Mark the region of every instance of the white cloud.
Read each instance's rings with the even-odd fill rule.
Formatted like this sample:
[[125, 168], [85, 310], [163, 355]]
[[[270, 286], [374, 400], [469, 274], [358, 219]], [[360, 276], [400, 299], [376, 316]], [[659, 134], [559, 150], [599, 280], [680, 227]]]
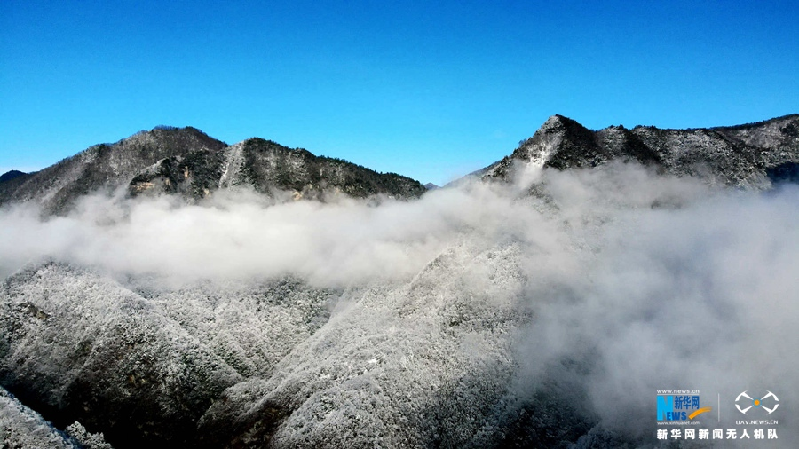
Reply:
[[[88, 197], [71, 217], [41, 220], [35, 207], [19, 206], [0, 210], [0, 275], [6, 276], [28, 262], [45, 257], [101, 267], [114, 273], [156, 273], [173, 280], [270, 278], [293, 272], [319, 286], [356, 286], [408, 282], [441, 253], [466, 241], [471, 249], [514, 246], [525, 287], [513, 305], [534, 311], [534, 323], [519, 330], [516, 346], [519, 391], [538, 387], [546, 368], [565, 357], [590, 358], [591, 371], [583, 377], [594, 408], [609, 426], [635, 432], [652, 427], [656, 388], [683, 388], [730, 393], [752, 387], [779, 390], [789, 401], [798, 390], [797, 363], [790, 355], [799, 344], [799, 275], [799, 190], [793, 187], [765, 194], [712, 189], [694, 180], [657, 176], [638, 166], [615, 164], [590, 170], [536, 172], [524, 180], [506, 185], [474, 183], [430, 192], [417, 202], [385, 202], [378, 206], [359, 201], [267, 203], [253, 194], [218, 195], [203, 205], [183, 205], [169, 199], [135, 201]], [[468, 265], [462, 288], [481, 295], [489, 291], [489, 258], [485, 263]], [[534, 179], [545, 182], [533, 197], [524, 195]], [[394, 311], [374, 322], [392, 324]], [[335, 314], [347, 316], [349, 308], [340, 307]]]

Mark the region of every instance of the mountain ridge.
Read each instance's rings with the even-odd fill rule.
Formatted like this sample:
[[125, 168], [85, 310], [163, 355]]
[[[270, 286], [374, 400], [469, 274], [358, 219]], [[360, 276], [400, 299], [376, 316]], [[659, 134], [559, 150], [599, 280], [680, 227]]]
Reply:
[[509, 179], [516, 162], [530, 163], [546, 168], [562, 169], [595, 167], [613, 160], [635, 161], [678, 176], [697, 176], [713, 184], [759, 189], [767, 188], [771, 185], [769, 171], [785, 165], [799, 162], [799, 114], [789, 114], [764, 121], [732, 126], [675, 130], [639, 125], [630, 130], [621, 126], [612, 126], [599, 130], [589, 130], [574, 120], [556, 113], [549, 118], [533, 136], [522, 141], [512, 153], [501, 160], [475, 172], [482, 179]]
[[[80, 196], [98, 191], [109, 193], [124, 187], [129, 196], [177, 194], [192, 202], [201, 200], [217, 190], [249, 186], [258, 193], [273, 196], [279, 191], [288, 192], [291, 200], [326, 200], [342, 195], [358, 198], [382, 195], [398, 199], [418, 198], [428, 189], [416, 180], [393, 173], [380, 173], [348, 161], [315, 155], [303, 148], [290, 148], [262, 138], [250, 138], [230, 146], [193, 127], [180, 128], [159, 126], [149, 131], [141, 131], [111, 144], [97, 144], [37, 172], [27, 173], [13, 170], [3, 175], [0, 185], [0, 206], [13, 202], [36, 202], [46, 215], [64, 215], [73, 207]], [[532, 164], [541, 168], [559, 170], [596, 167], [612, 160], [634, 161], [672, 175], [698, 177], [709, 183], [760, 190], [785, 181], [793, 182], [799, 161], [799, 114], [789, 114], [759, 122], [708, 128], [668, 129], [639, 125], [631, 129], [614, 125], [600, 130], [590, 130], [571, 118], [555, 113], [531, 137], [521, 141], [514, 151], [500, 160], [465, 177], [487, 180], [509, 180], [518, 163]]]
[[250, 138], [228, 147], [217, 153], [202, 151], [194, 152], [184, 157], [173, 157], [165, 159], [146, 169], [131, 180], [130, 189], [133, 196], [141, 194], [183, 193], [198, 201], [215, 190], [234, 188], [238, 186], [249, 186], [259, 193], [271, 196], [277, 191], [291, 192], [293, 200], [308, 199], [323, 200], [341, 194], [357, 198], [365, 198], [378, 193], [401, 199], [418, 198], [426, 189], [418, 181], [393, 173], [381, 173], [345, 160], [315, 155], [303, 148], [289, 148], [270, 140], [259, 138]]
[[344, 160], [315, 155], [302, 148], [290, 149], [270, 140], [251, 138], [230, 146], [193, 127], [179, 128], [160, 126], [148, 131], [141, 131], [111, 144], [98, 144], [34, 173], [9, 175], [0, 185], [0, 205], [16, 202], [34, 202], [39, 204], [46, 215], [63, 215], [69, 212], [80, 196], [99, 191], [109, 194], [120, 188], [126, 188], [131, 196], [142, 194], [179, 194], [191, 201], [201, 200], [215, 190], [248, 184], [255, 190], [269, 195], [278, 190], [286, 190], [293, 194], [293, 199], [323, 199], [340, 194], [361, 198], [382, 194], [399, 199], [418, 198], [426, 190], [418, 181], [392, 173], [381, 173]]

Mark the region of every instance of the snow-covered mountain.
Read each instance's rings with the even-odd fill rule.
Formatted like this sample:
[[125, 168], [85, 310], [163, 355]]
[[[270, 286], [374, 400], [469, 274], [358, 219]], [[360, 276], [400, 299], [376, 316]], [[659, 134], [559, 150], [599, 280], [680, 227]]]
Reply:
[[[656, 447], [655, 391], [662, 388], [698, 389], [730, 404], [743, 389], [769, 388], [787, 405], [798, 399], [797, 361], [788, 355], [799, 345], [799, 277], [799, 188], [787, 184], [763, 191], [781, 179], [789, 181], [797, 156], [796, 116], [716, 130], [661, 131], [651, 128], [588, 130], [563, 116], [554, 116], [511, 155], [476, 176], [429, 192], [413, 181], [253, 138], [229, 147], [194, 130], [156, 130], [131, 138], [163, 143], [140, 145], [125, 140], [103, 150], [91, 149], [58, 166], [0, 183], [7, 200], [0, 210], [0, 440], [10, 448], [36, 444], [58, 447], [315, 447]], [[780, 443], [799, 439], [799, 425], [780, 417]], [[123, 197], [83, 193], [80, 183], [125, 191]], [[166, 136], [188, 142], [179, 153], [168, 153]], [[136, 164], [119, 152], [136, 147]]]
[[190, 127], [182, 129], [160, 128], [149, 131], [143, 131], [113, 144], [102, 144], [93, 146], [79, 153], [42, 170], [0, 183], [0, 205], [15, 202], [27, 201], [39, 203], [46, 213], [65, 214], [74, 206], [75, 201], [83, 195], [98, 191], [110, 192], [129, 183], [131, 178], [144, 168], [168, 157], [181, 157], [196, 151], [218, 152], [225, 147], [224, 143], [208, 136], [199, 130]]
[[552, 115], [531, 138], [527, 139], [510, 155], [478, 173], [485, 178], [502, 178], [507, 176], [514, 163], [519, 161], [528, 162], [547, 168], [563, 169], [593, 167], [615, 160], [636, 161], [645, 165], [655, 166], [673, 175], [701, 177], [712, 183], [760, 189], [769, 187], [773, 178], [799, 164], [799, 115], [788, 115], [757, 123], [708, 129], [664, 130], [649, 126], [637, 126], [631, 130], [616, 125], [597, 131], [588, 130], [577, 122], [561, 115]]
[[291, 199], [322, 199], [340, 196], [363, 198], [375, 195], [384, 195], [400, 199], [418, 198], [426, 189], [415, 180], [392, 173], [380, 173], [346, 161], [314, 155], [303, 149], [292, 149], [264, 139], [248, 139], [231, 147], [194, 128], [159, 127], [149, 131], [142, 131], [112, 144], [96, 145], [40, 171], [28, 174], [12, 171], [4, 175], [0, 183], [0, 205], [23, 201], [38, 203], [47, 214], [66, 215], [82, 195], [99, 192], [110, 194], [124, 187], [131, 196], [176, 193], [194, 201], [201, 200], [217, 190], [237, 187], [248, 187], [262, 194], [287, 193]]
[[380, 194], [400, 199], [418, 198], [426, 189], [415, 180], [392, 173], [379, 173], [346, 161], [314, 155], [304, 149], [290, 149], [271, 141], [260, 139], [249, 139], [218, 152], [208, 151], [193, 152], [187, 155], [167, 158], [145, 169], [131, 180], [130, 187], [132, 195], [171, 193], [179, 193], [196, 200], [206, 197], [216, 190], [247, 186], [262, 194], [271, 195], [281, 192], [290, 193], [293, 200], [308, 199], [323, 200], [340, 196], [363, 198]]

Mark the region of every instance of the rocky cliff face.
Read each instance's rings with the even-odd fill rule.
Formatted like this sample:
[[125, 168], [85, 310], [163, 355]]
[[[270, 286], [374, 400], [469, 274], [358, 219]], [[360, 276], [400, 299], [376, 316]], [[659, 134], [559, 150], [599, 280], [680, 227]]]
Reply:
[[799, 115], [789, 115], [762, 122], [736, 126], [705, 129], [663, 130], [653, 127], [638, 126], [631, 130], [614, 126], [598, 131], [590, 131], [575, 121], [560, 115], [552, 115], [532, 137], [522, 142], [512, 154], [486, 168], [483, 179], [507, 179], [516, 162], [528, 163], [545, 168], [562, 169], [595, 167], [611, 160], [630, 160], [657, 167], [662, 171], [680, 176], [697, 176], [709, 183], [758, 189], [768, 188], [775, 173], [782, 173], [799, 160]]

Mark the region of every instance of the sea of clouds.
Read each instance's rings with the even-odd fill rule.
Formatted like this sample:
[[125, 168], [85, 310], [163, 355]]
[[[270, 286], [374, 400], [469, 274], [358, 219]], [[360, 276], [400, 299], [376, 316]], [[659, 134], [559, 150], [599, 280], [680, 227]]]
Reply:
[[[794, 354], [799, 342], [799, 191], [792, 185], [761, 193], [710, 187], [694, 179], [660, 175], [638, 165], [619, 163], [589, 170], [555, 171], [521, 167], [514, 183], [469, 182], [429, 192], [417, 201], [358, 201], [344, 198], [333, 202], [274, 202], [244, 190], [220, 192], [200, 204], [187, 204], [174, 197], [140, 200], [97, 195], [86, 197], [69, 216], [43, 218], [36, 206], [26, 204], [0, 208], [0, 277], [9, 276], [27, 264], [49, 259], [92, 267], [114, 276], [154, 274], [172, 285], [202, 280], [239, 281], [294, 275], [316, 286], [343, 288], [409, 282], [440, 254], [467, 241], [474, 248], [513, 247], [525, 282], [514, 303], [535, 317], [513, 334], [516, 375], [509, 394], [525, 396], [559, 373], [586, 392], [585, 409], [607, 428], [648, 438], [654, 434], [656, 389], [699, 389], [704, 405], [714, 406], [705, 427], [715, 427], [718, 413], [730, 423], [737, 412], [732, 401], [744, 389], [757, 396], [771, 390], [780, 397], [780, 439], [799, 438], [793, 405], [799, 398], [799, 364]], [[577, 373], [562, 367], [565, 359], [574, 359], [586, 367]]]

